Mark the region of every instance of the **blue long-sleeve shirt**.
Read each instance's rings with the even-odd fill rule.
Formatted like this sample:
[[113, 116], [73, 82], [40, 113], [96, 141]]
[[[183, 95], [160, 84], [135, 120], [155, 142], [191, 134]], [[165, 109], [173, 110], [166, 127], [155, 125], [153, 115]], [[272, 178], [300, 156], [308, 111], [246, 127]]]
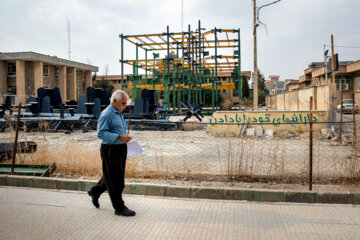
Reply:
[[103, 110], [98, 120], [97, 129], [97, 136], [102, 140], [102, 144], [107, 144], [111, 145], [124, 144], [124, 142], [120, 140], [117, 140], [119, 134], [126, 134], [126, 123], [121, 113], [119, 113], [111, 104]]

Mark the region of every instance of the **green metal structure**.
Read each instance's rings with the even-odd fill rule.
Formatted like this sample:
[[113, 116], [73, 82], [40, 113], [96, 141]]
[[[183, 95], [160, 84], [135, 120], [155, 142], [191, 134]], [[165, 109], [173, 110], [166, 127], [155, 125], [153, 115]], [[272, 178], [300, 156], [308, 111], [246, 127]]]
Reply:
[[[138, 97], [138, 89], [153, 89], [162, 92], [169, 111], [175, 114], [181, 112], [181, 101], [188, 101], [195, 105], [202, 104], [206, 107], [211, 107], [212, 111], [216, 111], [219, 105], [219, 91], [231, 89], [238, 92], [240, 108], [242, 98], [241, 93], [242, 80], [241, 71], [241, 48], [240, 29], [224, 29], [216, 28], [206, 31], [206, 29], [201, 27], [201, 23], [199, 19], [197, 30], [192, 30], [189, 24], [187, 32], [170, 32], [168, 25], [165, 33], [129, 35], [120, 34], [121, 44], [121, 88], [125, 89], [124, 78], [124, 63], [131, 65], [133, 68], [133, 74], [127, 76], [127, 80], [131, 81], [132, 85], [126, 83], [127, 88], [132, 88], [133, 98]], [[123, 39], [135, 46], [136, 50], [136, 60], [124, 60], [124, 43]], [[219, 73], [231, 73], [232, 82], [228, 83], [219, 81]], [[139, 59], [139, 47], [145, 51], [145, 59]], [[145, 80], [141, 83], [142, 77], [139, 73], [139, 68], [145, 70]], [[153, 58], [148, 60], [148, 52], [153, 51]], [[166, 51], [164, 58], [160, 58], [160, 51]], [[149, 77], [148, 72], [153, 75]], [[226, 55], [230, 50], [231, 54]], [[211, 101], [208, 100], [211, 95]]]

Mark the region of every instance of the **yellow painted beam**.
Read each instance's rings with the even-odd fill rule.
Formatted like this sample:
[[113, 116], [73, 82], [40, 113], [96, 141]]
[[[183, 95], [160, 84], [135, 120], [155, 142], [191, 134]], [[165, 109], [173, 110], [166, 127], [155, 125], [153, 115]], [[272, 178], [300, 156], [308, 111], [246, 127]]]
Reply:
[[[235, 84], [232, 82], [221, 82], [221, 85], [218, 85], [218, 89], [221, 90], [231, 90], [235, 89]], [[135, 86], [137, 87], [135, 88], [146, 89], [152, 89], [153, 85], [151, 84], [140, 84]], [[203, 83], [202, 86], [203, 89], [212, 89], [212, 83]], [[155, 84], [155, 90], [160, 91], [164, 91], [163, 84]], [[190, 85], [180, 84], [181, 88], [184, 89], [188, 89]], [[128, 88], [133, 88], [133, 85], [128, 85]], [[170, 86], [170, 90], [172, 91], [172, 86]], [[176, 88], [178, 87], [176, 84]]]
[[233, 29], [220, 29], [220, 32], [228, 32], [233, 33], [236, 31]]
[[144, 37], [150, 37], [163, 36], [163, 34], [161, 33], [156, 34], [156, 33], [154, 34], [148, 34], [132, 35], [127, 35], [126, 34], [125, 39], [129, 38]]

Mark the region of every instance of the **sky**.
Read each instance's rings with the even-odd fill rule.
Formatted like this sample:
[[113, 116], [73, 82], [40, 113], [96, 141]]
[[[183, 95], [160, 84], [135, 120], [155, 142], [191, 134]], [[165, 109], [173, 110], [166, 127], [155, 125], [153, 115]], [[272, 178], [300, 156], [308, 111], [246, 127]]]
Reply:
[[[163, 33], [168, 25], [171, 32], [179, 32], [187, 29], [190, 23], [192, 29], [197, 27], [199, 19], [204, 29], [209, 30], [215, 28], [236, 29], [240, 28], [241, 34], [241, 55], [243, 71], [253, 71], [253, 29], [252, 0], [183, 0], [183, 9], [181, 0], [43, 0], [0, 0], [0, 52], [18, 52], [31, 51], [66, 59], [69, 59], [69, 51], [67, 23], [70, 22], [70, 59], [76, 61], [93, 65], [99, 67], [98, 75], [109, 74], [117, 75], [121, 73], [121, 67], [119, 61], [121, 54], [121, 48], [119, 34], [129, 35], [134, 34]], [[360, 5], [360, 0], [282, 0], [277, 3], [261, 9], [259, 13], [260, 21], [266, 24], [267, 30], [262, 24], [257, 28], [258, 62], [258, 67], [267, 80], [269, 75], [280, 75], [280, 80], [291, 79], [297, 79], [303, 74], [309, 63], [319, 61], [324, 61], [324, 43], [328, 49], [331, 42], [331, 33], [334, 37], [335, 53], [339, 54], [339, 61], [360, 60], [360, 19], [359, 15]], [[124, 59], [135, 59], [135, 47], [130, 44], [124, 44]], [[257, 0], [258, 7], [276, 0]], [[139, 51], [139, 58], [144, 59], [144, 51]], [[125, 73], [131, 73], [131, 67], [125, 67]]]

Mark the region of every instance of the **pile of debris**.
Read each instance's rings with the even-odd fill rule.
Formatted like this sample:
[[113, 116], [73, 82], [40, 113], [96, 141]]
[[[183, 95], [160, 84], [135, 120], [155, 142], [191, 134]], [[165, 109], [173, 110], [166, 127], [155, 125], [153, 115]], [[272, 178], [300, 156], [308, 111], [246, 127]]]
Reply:
[[274, 131], [272, 130], [264, 130], [261, 126], [253, 127], [248, 127], [247, 121], [246, 121], [240, 125], [237, 133], [236, 134], [237, 137], [242, 137], [246, 135], [248, 137], [262, 137], [270, 139], [273, 139], [274, 135]]
[[[340, 145], [340, 129], [338, 126], [334, 126], [330, 128], [321, 129], [321, 133], [324, 138], [330, 140], [330, 145], [336, 146]], [[349, 144], [352, 144], [352, 137], [350, 133], [344, 132], [343, 131], [341, 138], [342, 139], [342, 143], [341, 144], [345, 146]]]

